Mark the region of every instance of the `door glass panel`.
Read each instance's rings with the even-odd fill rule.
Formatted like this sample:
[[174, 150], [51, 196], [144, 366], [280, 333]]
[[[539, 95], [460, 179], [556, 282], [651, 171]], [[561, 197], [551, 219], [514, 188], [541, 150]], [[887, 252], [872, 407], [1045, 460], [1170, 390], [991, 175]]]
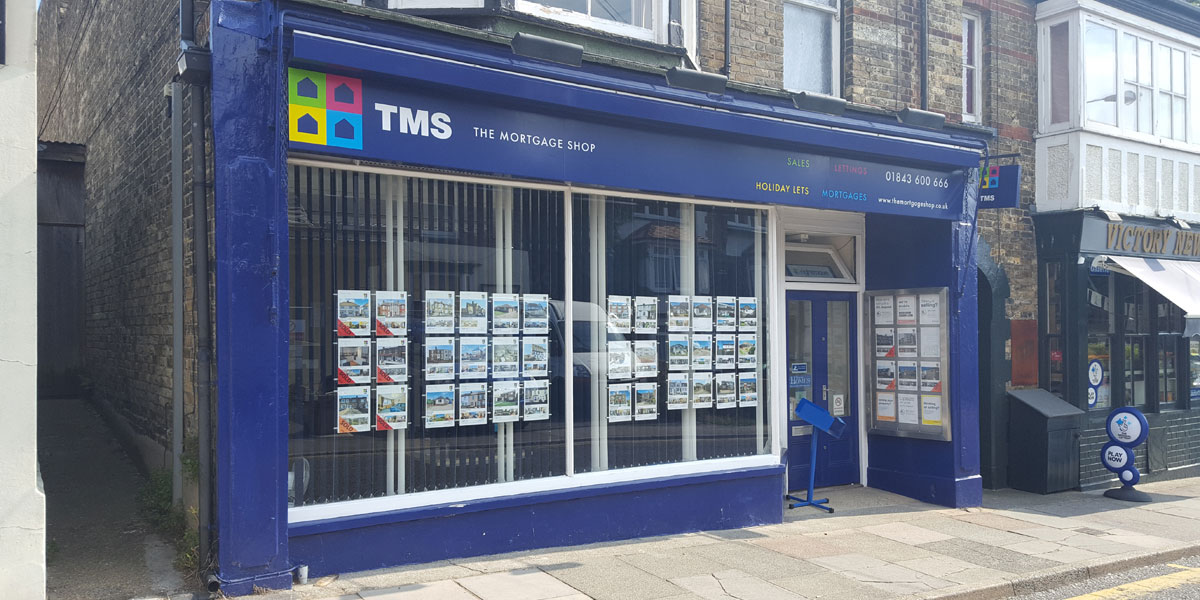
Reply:
[[788, 396], [788, 420], [795, 420], [795, 408], [800, 398], [813, 400], [811, 371], [812, 361], [812, 302], [805, 300], [789, 300], [787, 304], [788, 368], [789, 377]]
[[832, 301], [827, 304], [827, 326], [828, 382], [827, 409], [835, 416], [845, 416], [850, 414], [850, 398], [849, 337], [849, 301]]

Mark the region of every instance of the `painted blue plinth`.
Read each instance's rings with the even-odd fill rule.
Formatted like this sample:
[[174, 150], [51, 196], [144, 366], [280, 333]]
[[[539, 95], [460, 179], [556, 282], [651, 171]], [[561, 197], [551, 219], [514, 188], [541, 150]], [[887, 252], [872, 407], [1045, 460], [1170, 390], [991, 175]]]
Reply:
[[777, 523], [782, 522], [783, 465], [751, 469], [581, 488], [541, 494], [478, 501], [452, 506], [439, 506], [292, 525], [289, 529], [291, 559], [295, 565], [308, 565], [310, 577], [345, 572], [541, 548]]

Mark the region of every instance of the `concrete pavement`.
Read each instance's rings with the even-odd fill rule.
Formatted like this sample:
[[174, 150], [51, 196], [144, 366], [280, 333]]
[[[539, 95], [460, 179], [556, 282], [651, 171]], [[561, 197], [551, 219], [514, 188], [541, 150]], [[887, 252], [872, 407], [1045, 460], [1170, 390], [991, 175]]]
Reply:
[[1138, 486], [1156, 498], [1149, 504], [1124, 503], [1102, 497], [1099, 492], [1069, 492], [1043, 496], [1008, 490], [986, 493], [983, 508], [946, 509], [869, 488], [849, 487], [824, 490], [837, 512], [830, 516], [807, 507], [788, 511], [783, 524], [724, 531], [712, 531], [450, 561], [322, 578], [289, 591], [257, 596], [264, 599], [413, 600], [689, 599], [948, 598], [999, 598], [1030, 593], [1120, 570], [1200, 553], [1200, 477]]

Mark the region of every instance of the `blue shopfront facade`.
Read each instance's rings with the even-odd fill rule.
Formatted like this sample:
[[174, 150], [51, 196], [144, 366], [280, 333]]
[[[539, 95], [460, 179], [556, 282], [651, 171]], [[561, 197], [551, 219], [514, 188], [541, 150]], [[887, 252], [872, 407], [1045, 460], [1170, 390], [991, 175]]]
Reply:
[[[975, 271], [975, 173], [986, 147], [977, 137], [907, 127], [884, 119], [834, 116], [796, 110], [788, 99], [731, 91], [719, 96], [670, 87], [660, 73], [635, 72], [593, 62], [576, 68], [519, 57], [490, 37], [408, 19], [386, 21], [298, 6], [219, 0], [212, 4], [212, 88], [218, 409], [215, 530], [221, 587], [232, 594], [289, 586], [295, 566], [308, 566], [310, 576], [533, 548], [779, 522], [783, 517], [788, 445], [783, 341], [769, 334], [772, 315], [783, 315], [782, 234], [778, 212], [790, 208], [861, 214], [859, 279], [865, 290], [945, 289], [945, 345], [948, 356], [942, 439], [882, 434], [863, 424], [863, 484], [950, 506], [979, 505]], [[491, 294], [493, 307], [509, 295], [547, 296], [552, 318], [544, 338], [551, 354], [545, 372], [550, 418], [518, 424], [494, 422], [434, 431], [433, 399], [435, 346], [431, 288]], [[613, 402], [645, 388], [645, 379], [613, 384], [612, 348], [660, 348], [631, 325], [623, 338], [587, 315], [619, 301], [661, 292], [664, 314], [670, 298], [754, 298], [762, 318], [729, 338], [762, 350], [732, 381], [758, 392], [719, 411], [648, 409], [658, 421], [625, 419]], [[325, 381], [323, 357], [352, 347], [334, 333], [324, 339], [326, 303], [346, 291], [408, 291], [409, 407], [402, 433], [369, 418], [366, 432], [337, 434], [350, 389]], [[670, 275], [621, 289], [627, 274], [644, 254], [665, 258]], [[655, 381], [670, 382], [665, 351]], [[484, 366], [496, 399], [504, 383]], [[460, 322], [459, 349], [475, 339]], [[473, 382], [459, 380], [457, 392], [462, 399]], [[692, 400], [704, 389], [692, 373]], [[378, 402], [380, 378], [367, 394]], [[372, 336], [364, 351], [384, 346]]]

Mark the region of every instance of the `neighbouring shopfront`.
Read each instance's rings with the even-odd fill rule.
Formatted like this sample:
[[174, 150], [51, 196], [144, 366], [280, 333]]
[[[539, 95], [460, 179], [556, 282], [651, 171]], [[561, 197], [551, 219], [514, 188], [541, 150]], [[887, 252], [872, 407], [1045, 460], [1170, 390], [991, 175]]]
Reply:
[[1133, 406], [1145, 413], [1151, 427], [1145, 450], [1135, 455], [1143, 479], [1192, 475], [1200, 454], [1189, 441], [1200, 421], [1200, 326], [1200, 235], [1193, 226], [1179, 221], [1118, 216], [1095, 210], [1044, 214], [1036, 217], [1041, 281], [1041, 376], [1043, 387], [1088, 412], [1080, 443], [1080, 485], [1084, 488], [1108, 485], [1114, 476], [1100, 464], [1099, 451], [1108, 438], [1104, 430], [1105, 417], [1114, 407]]
[[[808, 464], [808, 429], [789, 415], [799, 398], [811, 399], [847, 421], [849, 434], [820, 448], [818, 484], [862, 483], [949, 506], [979, 505], [977, 380], [976, 345], [975, 186], [983, 143], [970, 137], [795, 109], [788, 100], [731, 91], [719, 96], [669, 87], [661, 76], [597, 65], [569, 67], [516, 57], [504, 46], [406, 24], [339, 23], [323, 12], [280, 14], [282, 29], [269, 34], [222, 27], [214, 31], [214, 141], [216, 157], [219, 419], [221, 464], [217, 491], [221, 573], [227, 587], [281, 583], [290, 567], [307, 565], [309, 576], [529, 548], [780, 522], [784, 495]], [[280, 56], [264, 56], [258, 35], [279, 36]], [[245, 136], [246, 123], [277, 123], [271, 134]], [[246, 68], [279, 85], [252, 85]]]

